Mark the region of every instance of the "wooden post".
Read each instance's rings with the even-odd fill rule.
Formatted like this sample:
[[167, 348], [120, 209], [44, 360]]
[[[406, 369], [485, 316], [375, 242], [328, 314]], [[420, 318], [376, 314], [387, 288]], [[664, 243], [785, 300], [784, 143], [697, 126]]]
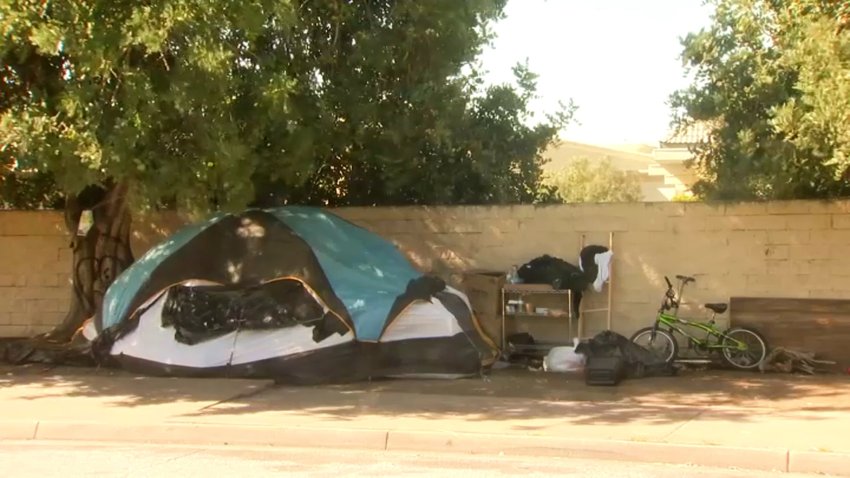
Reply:
[[568, 339], [571, 344], [574, 337], [573, 337], [572, 333], [573, 327], [573, 320], [572, 297], [572, 290], [567, 289], [567, 298], [568, 306], [567, 310], [568, 312], [567, 316], [568, 326]]
[[[612, 305], [613, 299], [613, 260], [609, 265], [609, 269], [610, 273], [608, 278], [607, 291], [607, 307], [603, 308], [585, 309], [585, 301], [583, 301], [580, 307], [578, 323], [580, 337], [583, 333], [584, 317], [586, 313], [593, 313], [606, 312], [606, 325], [608, 330], [612, 329], [613, 315]], [[609, 240], [608, 247], [609, 251], [613, 252], [614, 233], [609, 231]], [[580, 249], [583, 249], [586, 245], [586, 234], [581, 234]]]
[[505, 300], [506, 296], [504, 288], [504, 284], [500, 289], [500, 295], [501, 299], [500, 303], [501, 317], [501, 351], [503, 355], [505, 353], [506, 345], [506, 302]]
[[[585, 300], [582, 300], [579, 309], [579, 315], [577, 319], [577, 335], [580, 341], [584, 336], [584, 327], [585, 315], [584, 311], [585, 307]], [[586, 234], [581, 235], [580, 247], [579, 251], [583, 250], [586, 245]], [[570, 295], [570, 310], [572, 310], [572, 295]], [[582, 268], [581, 262], [581, 258], [579, 255], [579, 267]]]
[[[607, 329], [611, 331], [612, 325], [612, 302], [613, 280], [613, 259], [609, 265], [609, 269], [607, 302]], [[609, 231], [609, 244], [608, 248], [613, 254], [613, 243], [614, 233]]]

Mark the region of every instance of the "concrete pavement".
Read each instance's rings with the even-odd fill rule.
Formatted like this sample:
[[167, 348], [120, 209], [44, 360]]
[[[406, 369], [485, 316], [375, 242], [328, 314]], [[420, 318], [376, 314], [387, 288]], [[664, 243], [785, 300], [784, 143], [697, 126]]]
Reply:
[[[611, 477], [652, 478], [768, 478], [777, 476], [775, 472], [769, 472], [647, 463], [627, 463], [608, 460], [594, 460], [525, 456], [476, 455], [453, 453], [398, 452], [312, 448], [192, 446], [121, 444], [74, 442], [29, 441], [25, 442], [4, 442], [0, 459], [0, 470], [14, 470], [14, 476], [46, 478], [65, 478], [69, 476], [132, 477], [170, 476], [207, 478], [212, 476], [285, 477], [382, 477], [412, 476], [448, 478], [469, 477], [540, 477], [603, 478]], [[783, 478], [816, 478], [811, 474], [787, 474]]]
[[0, 382], [0, 439], [128, 441], [155, 443], [303, 446], [409, 451], [434, 451], [649, 461], [812, 473], [850, 474], [850, 379], [846, 376], [798, 376], [729, 372], [686, 372], [683, 376], [630, 380], [617, 387], [586, 387], [579, 376], [506, 370], [494, 372], [488, 380], [430, 381], [400, 380], [318, 387], [277, 387], [267, 381], [208, 379], [174, 379], [139, 377], [117, 371], [77, 369], [46, 370], [33, 366], [3, 369]]

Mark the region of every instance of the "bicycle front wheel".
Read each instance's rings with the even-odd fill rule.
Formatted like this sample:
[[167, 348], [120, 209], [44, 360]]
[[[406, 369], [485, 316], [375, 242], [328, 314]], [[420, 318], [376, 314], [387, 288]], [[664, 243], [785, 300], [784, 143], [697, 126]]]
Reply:
[[631, 342], [651, 351], [654, 355], [668, 363], [674, 362], [678, 352], [678, 344], [674, 337], [667, 331], [651, 327], [647, 327], [637, 331], [631, 338]]
[[731, 366], [741, 369], [751, 369], [757, 367], [765, 358], [767, 354], [767, 345], [766, 340], [755, 330], [740, 327], [727, 330], [722, 341], [722, 352], [725, 359]]

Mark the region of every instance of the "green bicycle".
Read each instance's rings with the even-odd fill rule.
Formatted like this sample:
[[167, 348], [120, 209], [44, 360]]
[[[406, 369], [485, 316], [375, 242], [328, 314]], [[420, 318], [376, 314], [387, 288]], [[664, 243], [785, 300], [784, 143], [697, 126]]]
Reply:
[[[708, 303], [703, 306], [713, 313], [710, 320], [706, 322], [689, 320], [678, 317], [678, 311], [684, 285], [696, 281], [693, 277], [677, 275], [679, 285], [677, 294], [669, 279], [665, 276], [668, 287], [653, 325], [639, 330], [629, 339], [635, 343], [656, 352], [669, 363], [677, 359], [679, 351], [679, 344], [674, 334], [678, 333], [686, 338], [690, 347], [706, 355], [721, 353], [726, 362], [739, 369], [753, 369], [763, 361], [767, 354], [767, 342], [758, 331], [750, 328], [738, 327], [722, 330], [715, 325], [716, 314], [723, 314], [728, 308], [727, 303]], [[705, 338], [695, 337], [701, 333], [706, 333]], [[687, 329], [691, 329], [694, 333], [688, 333]]]

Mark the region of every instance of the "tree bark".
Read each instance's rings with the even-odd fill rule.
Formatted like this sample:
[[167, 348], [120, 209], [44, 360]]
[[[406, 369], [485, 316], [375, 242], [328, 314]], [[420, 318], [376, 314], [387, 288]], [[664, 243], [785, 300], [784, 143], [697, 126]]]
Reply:
[[[106, 187], [90, 189], [66, 200], [65, 215], [65, 222], [72, 239], [70, 246], [73, 251], [71, 305], [63, 321], [50, 332], [44, 335], [43, 339], [56, 343], [69, 343], [81, 328], [86, 320], [94, 316], [101, 308], [106, 291], [115, 278], [133, 262], [130, 241], [131, 216], [127, 203], [128, 184], [118, 183]], [[93, 225], [85, 236], [76, 235], [81, 214], [85, 209], [91, 209], [93, 218]]]

